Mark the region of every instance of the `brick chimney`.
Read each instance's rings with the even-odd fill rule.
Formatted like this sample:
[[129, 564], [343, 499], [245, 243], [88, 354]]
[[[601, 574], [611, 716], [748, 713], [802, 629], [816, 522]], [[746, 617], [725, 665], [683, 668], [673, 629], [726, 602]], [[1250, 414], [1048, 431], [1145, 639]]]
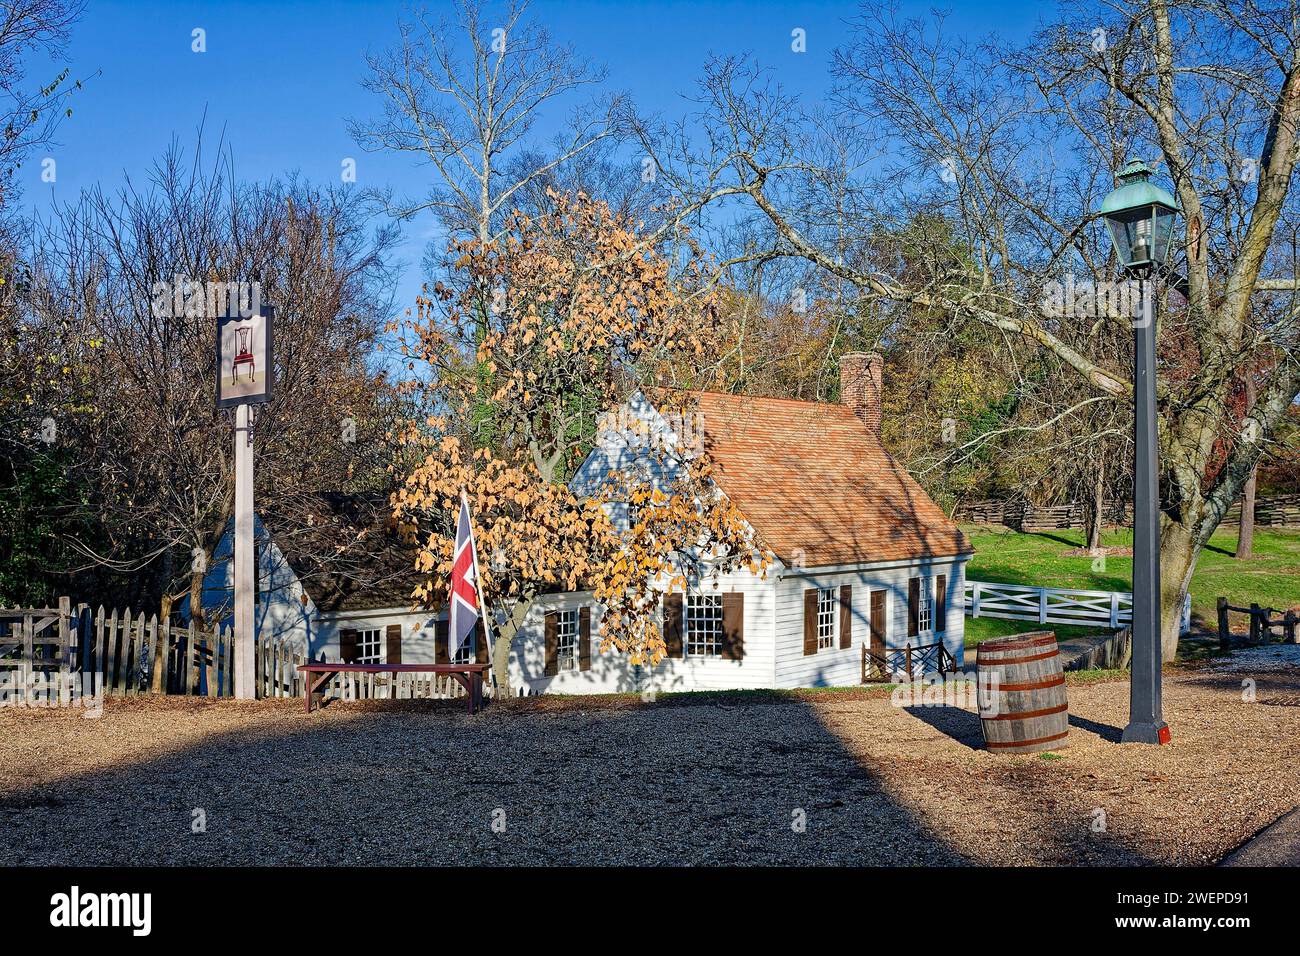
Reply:
[[882, 413], [881, 407], [883, 358], [879, 353], [851, 352], [840, 357], [841, 403], [852, 409], [873, 435], [880, 436]]

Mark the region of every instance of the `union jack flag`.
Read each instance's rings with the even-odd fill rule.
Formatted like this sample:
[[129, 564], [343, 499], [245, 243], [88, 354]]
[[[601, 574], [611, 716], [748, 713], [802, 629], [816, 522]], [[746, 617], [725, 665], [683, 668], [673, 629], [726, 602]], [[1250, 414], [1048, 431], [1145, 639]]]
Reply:
[[461, 507], [457, 528], [451, 582], [449, 633], [449, 656], [454, 660], [464, 640], [473, 633], [479, 618], [478, 565], [467, 499], [462, 491]]

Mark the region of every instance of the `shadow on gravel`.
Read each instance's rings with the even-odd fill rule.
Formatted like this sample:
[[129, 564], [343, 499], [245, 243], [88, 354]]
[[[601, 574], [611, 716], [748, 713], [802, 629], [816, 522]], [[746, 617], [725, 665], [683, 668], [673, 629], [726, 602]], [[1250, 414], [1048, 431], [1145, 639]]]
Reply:
[[[0, 863], [86, 865], [572, 864], [949, 865], [969, 862], [959, 849], [939, 838], [894, 800], [802, 701], [774, 698], [770, 704], [667, 706], [533, 712], [518, 706], [492, 708], [473, 719], [445, 708], [334, 704], [325, 715], [270, 711], [266, 727], [230, 732], [163, 757], [0, 795]], [[167, 740], [167, 708], [113, 711], [101, 719], [122, 723], [115, 731]], [[51, 726], [51, 759], [57, 759], [59, 731]]]
[[906, 712], [946, 735], [958, 743], [971, 749], [983, 749], [984, 740], [979, 717], [976, 713], [953, 706], [918, 706], [905, 708]]

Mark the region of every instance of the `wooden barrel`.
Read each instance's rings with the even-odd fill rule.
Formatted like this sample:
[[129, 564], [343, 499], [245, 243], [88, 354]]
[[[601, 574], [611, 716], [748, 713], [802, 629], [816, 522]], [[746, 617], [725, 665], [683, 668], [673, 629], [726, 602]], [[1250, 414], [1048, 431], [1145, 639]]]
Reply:
[[1065, 678], [1054, 631], [1037, 631], [983, 641], [977, 647], [977, 666], [981, 723], [987, 747], [994, 753], [1026, 753], [1059, 749], [1068, 745], [1068, 707]]

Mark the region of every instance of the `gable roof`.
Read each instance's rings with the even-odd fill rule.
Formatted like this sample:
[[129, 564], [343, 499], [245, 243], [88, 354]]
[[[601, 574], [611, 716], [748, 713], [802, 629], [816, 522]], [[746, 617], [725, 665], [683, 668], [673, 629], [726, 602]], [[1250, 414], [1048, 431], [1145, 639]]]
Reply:
[[836, 404], [702, 392], [693, 396], [699, 412], [705, 451], [714, 466], [713, 477], [769, 547], [784, 563], [810, 567], [880, 561], [950, 557], [973, 552], [967, 538], [898, 462], [894, 460], [850, 408]]
[[293, 521], [284, 528], [272, 528], [272, 537], [320, 612], [334, 612], [391, 609], [411, 609], [414, 605], [413, 590], [426, 579], [415, 569], [415, 549], [403, 542], [389, 520], [388, 494], [376, 492], [367, 494], [328, 493], [319, 495], [307, 526]]

